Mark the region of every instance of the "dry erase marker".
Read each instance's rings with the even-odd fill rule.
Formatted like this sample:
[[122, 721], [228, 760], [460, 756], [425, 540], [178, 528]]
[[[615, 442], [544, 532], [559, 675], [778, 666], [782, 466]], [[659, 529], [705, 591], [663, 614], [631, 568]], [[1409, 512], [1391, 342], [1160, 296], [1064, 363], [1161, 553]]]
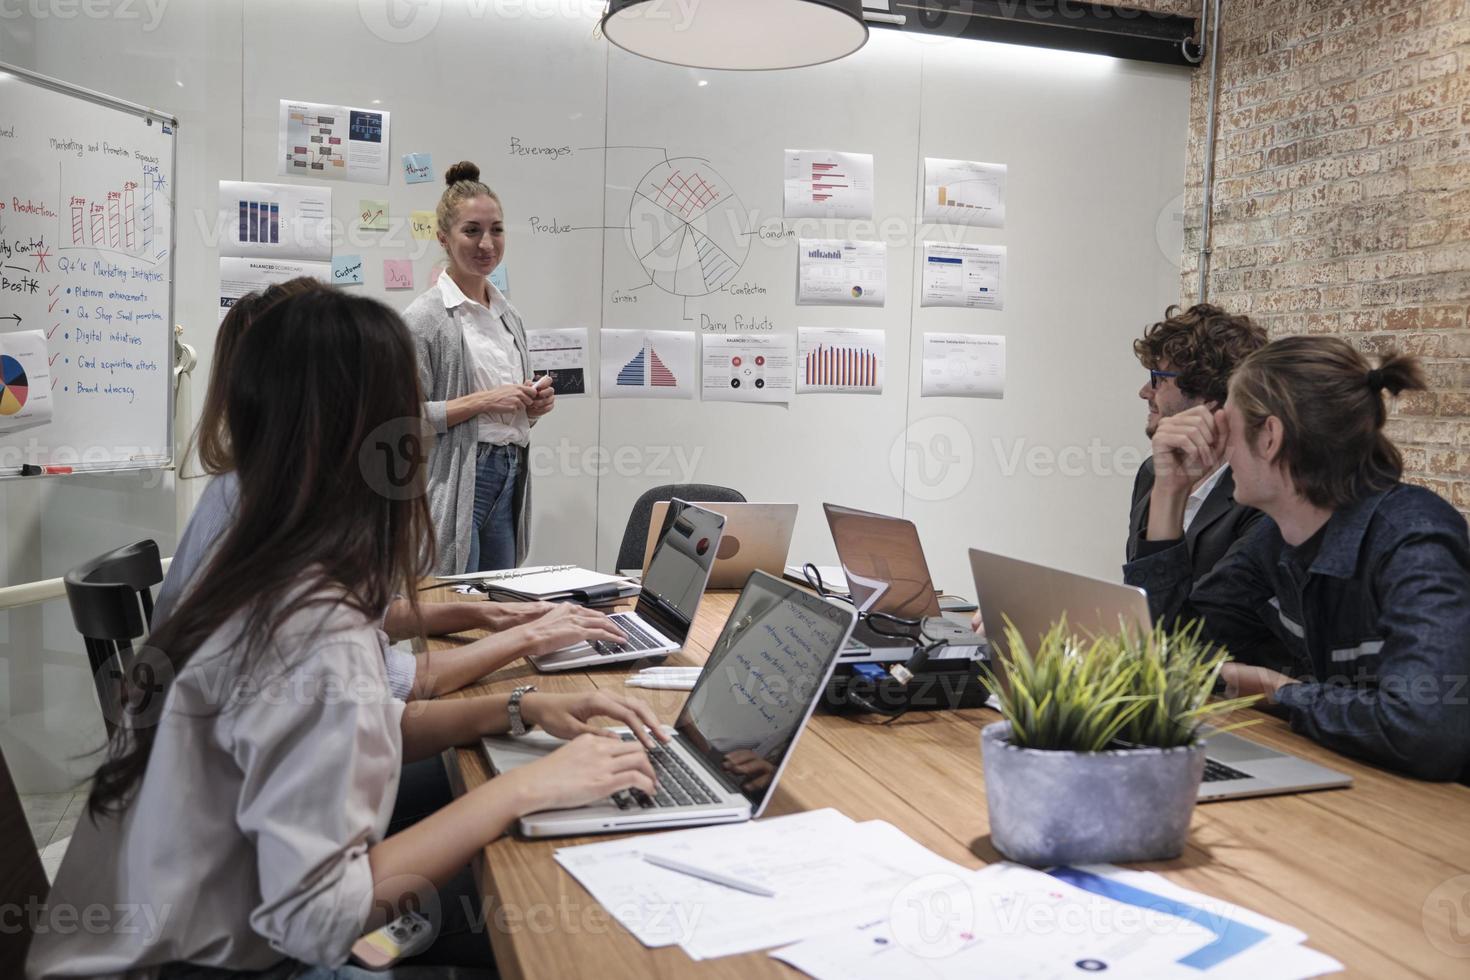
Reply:
[[533, 383], [532, 387], [537, 391], [541, 391], [551, 386], [553, 380], [551, 374], [544, 374]]

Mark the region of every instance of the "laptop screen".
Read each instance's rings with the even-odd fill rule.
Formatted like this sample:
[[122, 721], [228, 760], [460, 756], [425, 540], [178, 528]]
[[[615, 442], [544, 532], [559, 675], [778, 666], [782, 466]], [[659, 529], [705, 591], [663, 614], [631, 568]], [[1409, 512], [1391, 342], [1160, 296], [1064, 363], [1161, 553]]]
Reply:
[[855, 616], [851, 608], [826, 601], [760, 572], [752, 573], [675, 725], [686, 746], [703, 757], [713, 771], [721, 774], [730, 788], [745, 795], [759, 815], [800, 732], [826, 684]]
[[639, 612], [670, 633], [672, 638], [681, 640], [686, 637], [704, 591], [717, 550], [725, 520], [723, 516], [675, 499], [671, 504], [662, 535], [641, 584]]
[[915, 526], [909, 521], [828, 504], [823, 504], [834, 542], [854, 604], [863, 612], [878, 612], [908, 619], [942, 615]]

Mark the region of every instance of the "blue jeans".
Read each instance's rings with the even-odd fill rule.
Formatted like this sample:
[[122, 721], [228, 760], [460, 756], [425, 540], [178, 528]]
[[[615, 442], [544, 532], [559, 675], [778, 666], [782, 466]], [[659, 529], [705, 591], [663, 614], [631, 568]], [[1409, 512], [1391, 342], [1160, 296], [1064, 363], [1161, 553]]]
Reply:
[[515, 489], [519, 459], [519, 448], [514, 445], [494, 445], [480, 442], [477, 448], [475, 494], [467, 571], [472, 572], [511, 568], [515, 566], [516, 546], [515, 536], [517, 519], [514, 508]]

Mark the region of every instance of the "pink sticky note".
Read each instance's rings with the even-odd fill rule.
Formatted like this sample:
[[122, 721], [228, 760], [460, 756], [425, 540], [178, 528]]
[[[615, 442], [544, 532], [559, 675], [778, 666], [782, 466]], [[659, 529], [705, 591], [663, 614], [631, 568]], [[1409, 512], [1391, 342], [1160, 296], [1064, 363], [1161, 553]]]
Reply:
[[431, 287], [435, 285], [443, 273], [443, 268], [436, 266], [430, 270], [428, 281], [428, 286]]
[[383, 275], [385, 288], [389, 290], [410, 289], [414, 286], [412, 261], [405, 259], [384, 259], [383, 264]]

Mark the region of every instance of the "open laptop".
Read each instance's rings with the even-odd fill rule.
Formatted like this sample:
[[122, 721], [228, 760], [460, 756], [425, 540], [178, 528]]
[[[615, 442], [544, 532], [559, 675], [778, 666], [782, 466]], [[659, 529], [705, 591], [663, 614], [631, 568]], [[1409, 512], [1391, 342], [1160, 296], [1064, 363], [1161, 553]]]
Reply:
[[[741, 589], [754, 570], [765, 571], [777, 577], [782, 575], [794, 530], [798, 507], [796, 503], [720, 502], [692, 502], [723, 517], [726, 521], [708, 585], [709, 589]], [[651, 515], [643, 567], [647, 569], [669, 514], [678, 510], [668, 502], [655, 502]]]
[[[1032, 649], [1064, 611], [1070, 627], [1079, 632], [1117, 630], [1120, 623], [1149, 631], [1152, 623], [1145, 591], [970, 548], [969, 555], [981, 612], [990, 643], [1000, 651], [1006, 650], [1003, 624], [1008, 617]], [[1206, 727], [1207, 765], [1198, 796], [1200, 802], [1350, 786], [1352, 777], [1230, 733], [1220, 733]]]
[[650, 563], [634, 611], [610, 614], [627, 639], [621, 643], [602, 641], [580, 643], [528, 659], [537, 670], [551, 672], [650, 657], [661, 657], [682, 648], [704, 592], [719, 545], [724, 522], [722, 515], [680, 501], [680, 511], [664, 530]]
[[[926, 640], [944, 639], [949, 645], [938, 653], [940, 659], [954, 656], [971, 657], [983, 642], [966, 624], [943, 617], [915, 524], [906, 520], [825, 503], [823, 507], [852, 600], [860, 613], [878, 612], [907, 620], [921, 620]], [[908, 630], [909, 635], [887, 635], [904, 632], [904, 627], [884, 623], [876, 629], [860, 620], [843, 655], [843, 663], [879, 660], [907, 659], [916, 645], [917, 629]]]
[[[522, 817], [518, 827], [525, 836], [540, 837], [737, 822], [760, 816], [772, 796], [796, 742], [826, 684], [856, 618], [851, 606], [826, 600], [760, 571], [751, 574], [673, 728], [665, 728], [672, 741], [650, 752], [660, 787], [655, 797], [628, 790], [589, 806], [541, 812]], [[534, 762], [566, 743], [542, 731], [520, 736], [494, 736], [483, 740], [491, 768], [498, 774]], [[616, 730], [627, 740], [635, 737], [625, 728]]]

